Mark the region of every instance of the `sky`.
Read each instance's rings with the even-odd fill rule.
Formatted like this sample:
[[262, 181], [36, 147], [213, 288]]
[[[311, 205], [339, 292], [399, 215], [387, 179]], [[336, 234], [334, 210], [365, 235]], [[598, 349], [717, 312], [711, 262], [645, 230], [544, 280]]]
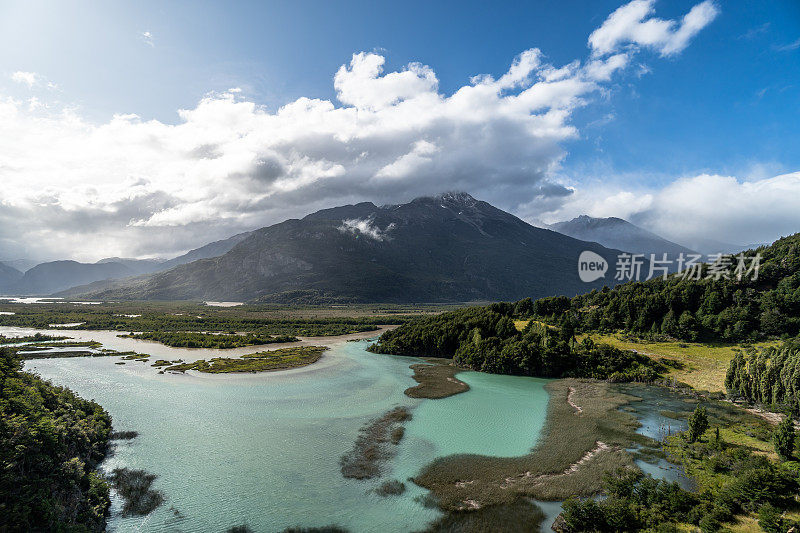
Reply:
[[583, 214], [621, 217], [685, 245], [706, 239], [738, 244], [763, 242], [800, 231], [800, 3], [793, 0], [763, 2], [678, 0], [494, 2], [160, 2], [0, 0], [0, 259], [75, 259], [89, 262], [106, 257], [169, 257], [215, 240], [329, 207], [353, 202], [398, 203], [423, 195], [461, 189], [540, 226]]

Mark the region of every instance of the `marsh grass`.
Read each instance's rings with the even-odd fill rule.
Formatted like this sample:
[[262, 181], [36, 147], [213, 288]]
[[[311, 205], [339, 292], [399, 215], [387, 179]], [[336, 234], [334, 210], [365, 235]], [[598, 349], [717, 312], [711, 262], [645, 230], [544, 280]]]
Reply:
[[[639, 424], [631, 413], [621, 411], [619, 407], [638, 398], [615, 391], [609, 383], [585, 380], [565, 379], [548, 383], [547, 388], [550, 394], [546, 424], [538, 444], [529, 454], [519, 457], [505, 458], [474, 455], [457, 455], [438, 459], [426, 467], [413, 481], [419, 485], [432, 491], [444, 510], [464, 510], [472, 506], [469, 502], [474, 501], [481, 507], [514, 502], [519, 496], [528, 496], [543, 500], [561, 500], [573, 495], [590, 496], [600, 492], [602, 473], [619, 468], [633, 466], [633, 458], [623, 449], [635, 446], [653, 446], [655, 441], [634, 432]], [[579, 413], [567, 401], [568, 397], [583, 410]], [[574, 471], [569, 470], [578, 463]]]
[[413, 379], [419, 384], [404, 391], [407, 396], [414, 398], [439, 399], [447, 397], [464, 392], [469, 391], [469, 386], [455, 377], [455, 374], [463, 370], [449, 363], [437, 363], [433, 364], [416, 364], [409, 366], [414, 372]]
[[395, 430], [402, 428], [401, 424], [411, 419], [411, 414], [408, 408], [401, 406], [393, 409], [362, 427], [352, 449], [340, 458], [340, 464], [343, 477], [354, 479], [370, 479], [380, 476], [383, 464], [396, 454], [395, 448], [401, 439], [397, 439]]

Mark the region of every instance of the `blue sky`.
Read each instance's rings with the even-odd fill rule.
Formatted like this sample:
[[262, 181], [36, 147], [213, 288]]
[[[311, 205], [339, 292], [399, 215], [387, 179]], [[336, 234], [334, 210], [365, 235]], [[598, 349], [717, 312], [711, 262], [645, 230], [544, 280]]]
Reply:
[[[586, 39], [625, 1], [476, 2], [5, 2], [0, 0], [0, 95], [22, 104], [35, 97], [30, 113], [50, 119], [67, 109], [82, 122], [81, 131], [113, 123], [113, 115], [135, 114], [139, 125], [154, 120], [160, 127], [185, 123], [178, 109], [194, 110], [207, 95], [225, 94], [270, 113], [300, 98], [320, 99], [341, 106], [333, 76], [360, 51], [383, 56], [383, 74], [404, 71], [410, 63], [418, 62], [435, 72], [436, 92], [447, 97], [471, 83], [471, 77], [485, 73], [499, 80], [519, 53], [538, 47], [542, 63], [558, 68], [576, 61], [588, 63], [593, 56]], [[454, 174], [440, 186], [462, 186], [534, 222], [550, 222], [582, 213], [624, 216], [660, 232], [670, 233], [669, 213], [655, 213], [651, 205], [676, 194], [676, 182], [708, 175], [733, 188], [726, 194], [744, 196], [747, 184], [799, 171], [800, 161], [800, 3], [788, 0], [771, 2], [712, 2], [716, 14], [678, 52], [665, 55], [660, 48], [641, 43], [620, 43], [617, 51], [631, 51], [627, 64], [595, 90], [584, 92], [560, 125], [575, 129], [573, 133], [553, 136], [550, 144], [534, 151], [526, 148], [515, 168], [497, 178], [488, 163], [483, 183]], [[123, 224], [109, 236], [112, 249], [124, 255], [168, 254], [200, 242], [212, 227], [214, 236], [302, 214], [316, 207], [374, 195], [376, 200], [400, 201], [427, 188], [411, 183], [349, 189], [333, 187], [326, 197], [313, 197], [295, 190], [283, 200], [274, 190], [258, 199], [260, 207], [234, 217], [231, 208], [210, 207], [208, 199], [181, 197], [165, 185], [138, 194], [150, 208], [120, 204], [126, 195], [118, 191], [115, 204], [98, 208], [96, 201], [82, 210], [79, 200], [58, 192], [56, 184], [47, 183], [48, 198], [77, 224], [69, 228], [84, 235], [91, 230], [78, 222]], [[781, 211], [776, 223], [760, 220], [757, 229], [743, 235], [726, 220], [710, 221], [708, 212], [698, 214], [706, 229], [681, 228], [666, 236], [676, 238], [715, 237], [721, 240], [765, 241], [789, 230], [797, 221]], [[679, 22], [699, 1], [655, 1], [648, 17]], [[448, 149], [428, 134], [410, 142], [408, 156], [436, 159]], [[35, 216], [36, 199], [24, 199], [19, 191], [10, 201], [15, 216]], [[137, 178], [157, 183], [138, 165], [117, 176], [105, 174], [109, 183]], [[0, 243], [10, 255], [35, 252], [0, 234]], [[194, 178], [185, 168], [175, 179], [190, 184]], [[108, 184], [79, 182], [90, 190], [103, 190]], [[574, 193], [543, 194], [555, 186]], [[97, 215], [118, 209], [118, 220]], [[716, 185], [707, 182], [692, 184], [700, 191]], [[174, 222], [180, 214], [188, 215], [185, 225]], [[523, 157], [543, 157], [528, 166]], [[51, 132], [66, 125], [48, 122]], [[321, 175], [337, 174], [327, 167]], [[344, 174], [355, 173], [345, 163]]]

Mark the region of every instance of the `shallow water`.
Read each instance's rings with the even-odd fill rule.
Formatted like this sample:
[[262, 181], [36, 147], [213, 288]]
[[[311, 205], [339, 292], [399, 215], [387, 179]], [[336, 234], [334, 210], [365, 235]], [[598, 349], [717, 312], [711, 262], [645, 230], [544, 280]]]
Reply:
[[[681, 412], [694, 409], [694, 401], [679, 393], [668, 388], [633, 383], [616, 385], [625, 393], [641, 398], [641, 401], [633, 401], [625, 408], [632, 412], [641, 425], [636, 432], [656, 440], [661, 441], [670, 436], [686, 430], [688, 426], [686, 419], [677, 419], [667, 416], [664, 412]], [[636, 459], [636, 464], [642, 471], [656, 478], [678, 483], [684, 490], [692, 490], [696, 487], [694, 481], [686, 475], [682, 467], [671, 463], [662, 458], [654, 462], [647, 462], [641, 459]]]
[[[159, 476], [154, 487], [165, 492], [168, 502], [146, 518], [119, 517], [120, 502], [115, 502], [109, 529], [119, 531], [222, 531], [237, 524], [247, 524], [255, 531], [278, 531], [289, 526], [317, 526], [336, 524], [354, 531], [408, 531], [422, 528], [439, 514], [414, 501], [426, 491], [406, 481], [407, 492], [399, 497], [381, 498], [371, 491], [383, 481], [391, 479], [407, 480], [434, 458], [455, 453], [477, 453], [510, 456], [526, 453], [535, 444], [544, 423], [547, 405], [546, 380], [463, 372], [458, 377], [472, 386], [469, 392], [440, 400], [412, 400], [402, 390], [414, 384], [409, 367], [417, 359], [369, 354], [364, 341], [337, 344], [315, 365], [283, 372], [253, 375], [160, 374], [146, 363], [128, 361], [126, 365], [115, 365], [116, 357], [33, 360], [25, 367], [102, 404], [114, 417], [115, 430], [138, 430], [139, 438], [118, 443], [116, 453], [103, 465], [107, 470], [117, 467], [142, 468]], [[345, 480], [339, 470], [339, 457], [351, 448], [361, 426], [397, 404], [413, 407], [413, 419], [406, 424], [406, 434], [380, 480], [367, 481]], [[126, 349], [126, 340], [108, 336], [105, 348]], [[169, 349], [168, 358], [178, 358], [177, 349]]]

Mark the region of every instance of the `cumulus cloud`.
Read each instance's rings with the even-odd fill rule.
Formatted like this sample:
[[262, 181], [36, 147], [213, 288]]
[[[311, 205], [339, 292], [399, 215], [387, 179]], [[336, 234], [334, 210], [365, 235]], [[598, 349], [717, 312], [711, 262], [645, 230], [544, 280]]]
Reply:
[[[176, 253], [219, 238], [340, 203], [366, 200], [394, 202], [448, 190], [464, 190], [512, 211], [533, 198], [548, 206], [562, 203], [574, 192], [551, 179], [565, 154], [562, 143], [579, 135], [571, 120], [576, 109], [587, 104], [628, 66], [638, 47], [654, 46], [663, 54], [677, 53], [715, 9], [708, 1], [695, 7], [680, 23], [650, 18], [651, 2], [645, 2], [646, 12], [620, 18], [619, 9], [595, 32], [591, 58], [553, 66], [539, 49], [524, 50], [501, 76], [479, 75], [450, 94], [442, 94], [433, 68], [414, 62], [395, 72], [384, 72], [385, 58], [377, 53], [358, 52], [334, 74], [335, 100], [300, 98], [271, 111], [245, 98], [239, 89], [206, 95], [194, 108], [180, 110], [175, 125], [123, 113], [100, 125], [86, 120], [75, 109], [37, 106], [0, 95], [0, 184], [0, 241], [5, 247], [84, 259], [113, 255], [126, 256]], [[647, 37], [636, 25], [663, 25], [659, 39]], [[640, 0], [631, 4], [642, 12]]]
[[593, 55], [598, 56], [614, 53], [623, 48], [631, 45], [651, 48], [657, 51], [664, 57], [679, 53], [687, 47], [692, 38], [718, 15], [719, 11], [712, 0], [707, 0], [694, 6], [680, 21], [662, 19], [653, 17], [655, 0], [635, 0], [619, 8], [606, 19], [603, 24], [590, 35], [588, 43]]
[[342, 221], [342, 225], [337, 229], [343, 233], [351, 233], [357, 236], [365, 236], [377, 241], [390, 240], [390, 232], [395, 228], [395, 224], [391, 223], [383, 230], [376, 226], [373, 220], [369, 219], [346, 219]]
[[800, 210], [797, 205], [800, 194], [800, 171], [768, 178], [747, 180], [731, 176], [703, 174], [681, 178], [660, 189], [632, 189], [610, 187], [599, 184], [581, 189], [565, 203], [546, 215], [546, 222], [565, 220], [581, 214], [599, 217], [617, 216], [631, 221], [677, 242], [690, 245], [703, 236], [713, 236], [715, 240], [742, 245], [761, 242], [770, 242], [778, 237], [796, 233], [800, 227]]

